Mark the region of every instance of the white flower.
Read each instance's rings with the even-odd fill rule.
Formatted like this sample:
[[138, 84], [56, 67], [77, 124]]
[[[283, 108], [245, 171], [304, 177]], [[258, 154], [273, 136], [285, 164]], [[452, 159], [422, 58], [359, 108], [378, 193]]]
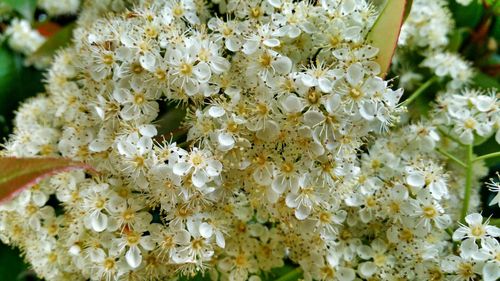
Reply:
[[174, 174], [181, 176], [185, 176], [190, 174], [192, 182], [196, 187], [200, 188], [204, 187], [206, 183], [214, 179], [214, 177], [219, 176], [222, 170], [222, 165], [219, 161], [214, 159], [208, 151], [196, 149], [198, 148], [194, 148], [189, 154], [182, 158], [173, 166], [173, 170]]
[[34, 52], [45, 42], [45, 38], [37, 31], [32, 29], [29, 22], [25, 20], [13, 19], [10, 25], [5, 32], [9, 36], [8, 40], [9, 46], [13, 49], [26, 55], [28, 55]]
[[500, 237], [500, 228], [494, 226], [488, 225], [489, 218], [483, 225], [483, 218], [481, 214], [477, 213], [466, 215], [465, 220], [467, 222], [468, 226], [462, 224], [453, 234], [453, 240], [457, 241], [466, 238], [468, 241], [469, 239], [474, 241], [483, 239], [486, 237]]

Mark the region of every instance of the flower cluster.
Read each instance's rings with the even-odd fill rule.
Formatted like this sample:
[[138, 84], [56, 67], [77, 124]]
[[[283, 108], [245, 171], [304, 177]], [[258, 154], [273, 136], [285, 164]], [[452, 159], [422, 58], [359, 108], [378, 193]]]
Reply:
[[[477, 136], [487, 137], [497, 131], [500, 118], [499, 103], [494, 94], [471, 91], [442, 93], [434, 109], [435, 120], [415, 122], [392, 130], [404, 108], [398, 105], [403, 92], [378, 76], [381, 70], [375, 59], [379, 50], [364, 40], [378, 15], [376, 9], [365, 0], [321, 0], [316, 3], [307, 1], [265, 0], [237, 1], [160, 0], [137, 2], [135, 7], [127, 10], [123, 1], [106, 1], [118, 14], [96, 19], [94, 14], [107, 10], [96, 4], [83, 10], [72, 46], [59, 52], [47, 74], [47, 93], [25, 102], [17, 113], [14, 132], [0, 154], [12, 156], [63, 156], [91, 164], [98, 173], [90, 176], [81, 171], [65, 172], [42, 181], [0, 208], [0, 238], [5, 242], [19, 247], [38, 275], [49, 280], [165, 280], [201, 272], [216, 280], [255, 280], [290, 261], [300, 266], [305, 280], [437, 280], [454, 276], [462, 280], [495, 280], [499, 273], [499, 229], [484, 222], [476, 211], [480, 202], [477, 193], [472, 194], [466, 222], [453, 235], [452, 228], [460, 218], [463, 184], [477, 186], [486, 169], [475, 168], [465, 184], [461, 177], [462, 169], [436, 151], [450, 148], [444, 141], [453, 136], [467, 142]], [[177, 114], [185, 115], [181, 124], [170, 124]], [[453, 240], [462, 240], [458, 256]], [[475, 126], [468, 129], [468, 119], [473, 118]]]
[[32, 54], [34, 52], [45, 42], [45, 38], [36, 30], [32, 29], [29, 22], [25, 20], [19, 19], [13, 19], [10, 25], [6, 30], [5, 34], [8, 38], [8, 43], [11, 48], [16, 51], [22, 53], [26, 55]]
[[393, 65], [393, 70], [400, 75], [400, 85], [406, 89], [411, 89], [422, 80], [422, 76], [418, 70], [419, 67], [428, 68], [435, 76], [445, 80], [451, 90], [457, 90], [464, 86], [469, 84], [474, 74], [469, 62], [465, 61], [458, 53], [448, 51], [449, 40], [448, 36], [451, 32], [454, 23], [451, 13], [448, 8], [448, 1], [442, 0], [417, 0], [413, 2], [411, 11], [402, 27], [398, 45], [400, 47], [396, 54], [398, 63]]
[[497, 99], [498, 93], [492, 91], [487, 93], [477, 90], [466, 89], [460, 94], [456, 94], [452, 92], [443, 93], [437, 97], [433, 121], [435, 125], [440, 127], [451, 136], [457, 138], [462, 144], [472, 144], [475, 140], [486, 139], [495, 134], [496, 141], [500, 144], [500, 101]]
[[79, 8], [80, 4], [80, 0], [38, 0], [37, 3], [40, 8], [47, 12], [48, 15], [53, 16], [67, 15], [76, 14]]

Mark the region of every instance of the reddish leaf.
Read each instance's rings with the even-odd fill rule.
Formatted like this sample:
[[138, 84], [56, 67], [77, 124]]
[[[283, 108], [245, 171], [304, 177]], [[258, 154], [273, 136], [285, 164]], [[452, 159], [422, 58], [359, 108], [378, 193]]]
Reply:
[[405, 0], [387, 0], [385, 5], [376, 21], [367, 36], [368, 43], [379, 49], [376, 61], [381, 66], [381, 73], [380, 75], [383, 79], [387, 74], [398, 40], [401, 28], [405, 15], [405, 11], [409, 11], [411, 5], [411, 1]]
[[29, 187], [34, 185], [44, 178], [62, 172], [78, 169], [84, 169], [94, 171], [92, 167], [82, 162], [78, 162], [63, 158], [26, 158], [2, 157], [0, 160], [0, 204], [11, 199], [20, 192]]
[[43, 36], [47, 38], [50, 37], [58, 32], [61, 28], [61, 26], [56, 23], [48, 21], [41, 24], [36, 27], [37, 31]]

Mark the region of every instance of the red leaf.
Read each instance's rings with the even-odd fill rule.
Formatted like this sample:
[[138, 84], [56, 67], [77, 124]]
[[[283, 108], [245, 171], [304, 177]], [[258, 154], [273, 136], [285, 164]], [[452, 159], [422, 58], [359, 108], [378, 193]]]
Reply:
[[53, 22], [45, 22], [36, 27], [36, 28], [41, 35], [47, 38], [50, 37], [56, 33], [61, 29], [61, 26]]
[[405, 0], [387, 0], [385, 5], [376, 21], [367, 36], [367, 42], [373, 46], [378, 48], [379, 50], [376, 61], [381, 66], [381, 73], [380, 75], [383, 79], [387, 74], [398, 40], [401, 28], [405, 15], [405, 11], [409, 11], [411, 5], [411, 1]]
[[82, 162], [78, 162], [63, 158], [26, 158], [2, 157], [0, 160], [0, 204], [11, 199], [25, 189], [34, 185], [44, 178], [48, 177], [55, 174], [76, 169], [83, 169], [95, 171], [92, 167]]

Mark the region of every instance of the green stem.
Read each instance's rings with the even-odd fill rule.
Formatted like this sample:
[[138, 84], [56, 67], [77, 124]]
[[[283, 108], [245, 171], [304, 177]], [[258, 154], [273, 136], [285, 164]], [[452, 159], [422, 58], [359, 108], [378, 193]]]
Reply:
[[423, 84], [414, 92], [404, 101], [401, 104], [401, 106], [407, 106], [417, 98], [429, 87], [435, 82], [439, 79], [437, 78], [439, 77], [435, 76], [433, 77]]
[[474, 162], [487, 159], [496, 157], [500, 157], [500, 151], [498, 152], [496, 152], [480, 156], [475, 158], [472, 162]]
[[450, 236], [451, 237], [452, 237], [454, 232], [451, 228], [447, 228], [446, 231]]
[[438, 147], [436, 147], [436, 149], [438, 152], [451, 160], [455, 161], [457, 163], [461, 166], [465, 168], [467, 167], [465, 163], [464, 163], [460, 160], [454, 156], [444, 150], [443, 150]]
[[457, 144], [464, 145], [461, 141], [456, 138], [445, 131], [441, 128], [438, 128], [438, 130], [441, 134], [457, 143]]
[[470, 144], [466, 146], [467, 151], [466, 152], [466, 178], [464, 196], [463, 206], [461, 214], [461, 221], [464, 222], [464, 219], [467, 214], [469, 207], [470, 196], [471, 194], [472, 182], [473, 164], [473, 146], [474, 145]]
[[296, 268], [290, 271], [284, 275], [274, 281], [293, 281], [298, 279], [302, 273], [303, 273], [301, 268], [299, 267]]

